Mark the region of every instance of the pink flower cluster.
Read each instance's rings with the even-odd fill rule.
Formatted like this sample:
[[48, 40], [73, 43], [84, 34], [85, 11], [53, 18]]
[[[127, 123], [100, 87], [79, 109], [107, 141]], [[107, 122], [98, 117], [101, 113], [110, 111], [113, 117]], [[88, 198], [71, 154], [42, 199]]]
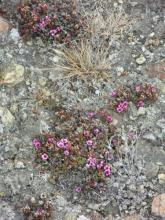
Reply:
[[64, 149], [64, 155], [67, 156], [71, 153], [69, 152], [71, 145], [67, 139], [61, 139], [61, 140], [57, 142], [57, 146], [62, 149]]
[[117, 105], [116, 110], [119, 114], [120, 113], [124, 111], [128, 108], [128, 101], [124, 101], [122, 102], [121, 102]]
[[39, 139], [35, 138], [36, 139], [33, 139], [32, 143], [36, 150], [37, 150], [41, 147], [41, 143]]
[[44, 216], [45, 215], [45, 211], [43, 209], [39, 208], [38, 208], [34, 214], [36, 218], [40, 218]]
[[104, 168], [104, 173], [106, 177], [110, 176], [110, 171], [111, 173], [110, 167], [107, 165], [105, 165]]
[[105, 163], [104, 161], [100, 161], [98, 164], [96, 158], [91, 156], [88, 156], [87, 162], [86, 164], [86, 168], [90, 169], [89, 168], [95, 169], [96, 168], [98, 170], [102, 170], [104, 171], [104, 175], [107, 177], [110, 176], [110, 170], [111, 172], [110, 167], [110, 166], [105, 164]]
[[86, 165], [87, 168], [94, 168], [92, 169], [96, 168], [96, 164], [97, 164], [96, 158], [92, 157], [93, 156], [88, 156], [87, 162]]

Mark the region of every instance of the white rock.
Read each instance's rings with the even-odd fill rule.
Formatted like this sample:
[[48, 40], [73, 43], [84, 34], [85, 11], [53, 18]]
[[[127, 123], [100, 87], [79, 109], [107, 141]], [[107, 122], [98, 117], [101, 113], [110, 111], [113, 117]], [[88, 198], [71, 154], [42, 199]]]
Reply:
[[5, 84], [13, 84], [15, 85], [23, 81], [24, 79], [24, 68], [23, 66], [18, 64], [14, 64], [11, 71], [8, 72], [3, 75], [5, 76], [2, 76], [2, 82], [0, 83]]
[[25, 167], [25, 166], [23, 162], [21, 161], [16, 161], [15, 164], [15, 168], [20, 169], [26, 168]]
[[142, 107], [140, 108], [139, 108], [137, 112], [137, 116], [145, 115], [146, 113], [146, 109]]
[[80, 216], [76, 219], [79, 220], [91, 220], [83, 215]]
[[140, 65], [145, 63], [146, 59], [142, 54], [141, 56], [136, 59], [136, 63]]
[[163, 173], [158, 175], [159, 182], [160, 184], [164, 184], [165, 182], [165, 174]]
[[2, 122], [5, 126], [9, 126], [12, 125], [15, 119], [14, 117], [8, 109], [4, 107], [0, 107], [0, 115]]
[[16, 43], [19, 41], [20, 37], [18, 30], [15, 28], [13, 28], [12, 30], [11, 28], [10, 35], [11, 40], [12, 40]]

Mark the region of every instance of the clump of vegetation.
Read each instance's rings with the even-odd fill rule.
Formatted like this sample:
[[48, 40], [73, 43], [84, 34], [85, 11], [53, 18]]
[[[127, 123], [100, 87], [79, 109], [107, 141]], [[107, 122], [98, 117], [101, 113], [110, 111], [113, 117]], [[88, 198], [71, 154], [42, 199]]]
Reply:
[[35, 198], [33, 197], [29, 198], [25, 205], [21, 210], [24, 216], [24, 219], [27, 220], [48, 220], [52, 219], [53, 207], [50, 201], [49, 202], [44, 194], [41, 194], [40, 198]]
[[131, 102], [135, 104], [137, 108], [144, 107], [150, 103], [156, 100], [158, 96], [158, 91], [155, 86], [151, 85], [153, 84], [145, 83], [144, 85], [140, 84], [134, 85], [131, 87], [125, 86], [121, 86], [112, 92], [111, 95], [110, 103], [109, 104], [111, 108], [112, 109], [119, 113], [121, 113], [127, 110], [129, 106], [129, 102]]
[[39, 37], [45, 42], [49, 41], [56, 43], [63, 43], [70, 44], [71, 41], [80, 37], [80, 34], [83, 29], [84, 22], [83, 18], [79, 16], [76, 10], [76, 6], [73, 1], [60, 1], [52, 2], [48, 2], [40, 0], [29, 0], [24, 3], [19, 4], [17, 10], [17, 14], [20, 34], [25, 38], [30, 37]]
[[84, 15], [86, 23], [84, 30], [85, 34], [85, 38], [76, 44], [72, 44], [72, 48], [65, 48], [62, 52], [57, 54], [62, 58], [60, 64], [57, 65], [65, 74], [67, 77], [71, 77], [76, 76], [84, 78], [96, 77], [97, 78], [101, 77], [107, 79], [111, 77], [110, 72], [111, 65], [110, 64], [109, 56], [112, 45], [115, 41], [121, 40], [123, 37], [125, 32], [128, 31], [133, 22], [129, 18], [122, 10], [116, 11], [108, 11], [107, 18], [103, 15], [97, 11], [91, 12], [91, 14], [85, 13]]
[[[99, 184], [105, 183], [105, 179], [110, 176], [111, 170], [111, 162], [113, 155], [112, 149], [109, 149], [106, 144], [109, 139], [113, 138], [115, 133], [116, 129], [112, 122], [113, 122], [113, 118], [108, 112], [101, 110], [96, 113], [92, 112], [88, 112], [87, 114], [83, 114], [79, 112], [71, 113], [65, 111], [61, 111], [57, 113], [57, 117], [59, 118], [59, 122], [56, 121], [57, 125], [54, 134], [43, 133], [42, 135], [33, 139], [33, 145], [35, 149], [36, 160], [39, 164], [43, 165], [44, 169], [52, 170], [55, 179], [57, 180], [62, 175], [70, 174], [79, 175], [80, 172], [82, 176], [81, 181], [76, 188], [76, 192], [95, 187], [99, 188]], [[118, 143], [114, 142], [113, 146], [115, 147]], [[59, 126], [63, 130], [59, 131]]]

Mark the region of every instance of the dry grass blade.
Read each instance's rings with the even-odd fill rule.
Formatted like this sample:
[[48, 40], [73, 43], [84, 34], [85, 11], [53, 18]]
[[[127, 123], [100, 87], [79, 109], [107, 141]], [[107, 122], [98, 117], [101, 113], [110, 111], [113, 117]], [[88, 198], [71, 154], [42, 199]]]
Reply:
[[68, 77], [75, 76], [83, 77], [87, 76], [92, 77], [104, 77], [108, 78], [108, 73], [107, 73], [110, 67], [110, 66], [106, 60], [106, 53], [104, 53], [104, 51], [93, 50], [93, 49], [90, 42], [86, 40], [86, 41], [81, 42], [80, 46], [78, 46], [78, 45], [73, 48], [69, 49], [64, 49], [63, 53], [60, 54], [61, 58], [61, 63], [56, 65], [58, 67], [62, 69]]

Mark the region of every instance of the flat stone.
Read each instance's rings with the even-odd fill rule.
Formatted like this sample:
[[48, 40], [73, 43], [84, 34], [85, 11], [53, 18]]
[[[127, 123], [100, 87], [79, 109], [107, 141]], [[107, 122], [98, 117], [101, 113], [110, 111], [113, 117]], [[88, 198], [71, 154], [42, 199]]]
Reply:
[[10, 84], [15, 85], [23, 81], [24, 79], [24, 68], [23, 66], [18, 64], [14, 64], [11, 71], [7, 71], [7, 72], [3, 74], [1, 82], [3, 84]]
[[162, 173], [158, 175], [159, 182], [160, 184], [164, 184], [165, 182], [165, 174], [163, 173]]
[[78, 215], [78, 213], [76, 212], [67, 212], [65, 215], [64, 220], [76, 220]]
[[9, 28], [9, 25], [7, 21], [5, 21], [0, 15], [0, 33], [5, 32], [7, 32]]
[[156, 215], [161, 217], [165, 217], [165, 194], [162, 194], [155, 196], [152, 202], [152, 213]]
[[151, 162], [149, 163], [147, 163], [145, 167], [145, 173], [148, 179], [150, 179], [157, 176], [159, 170], [159, 166]]
[[140, 220], [140, 216], [138, 215], [131, 215], [129, 216], [128, 216], [122, 219], [123, 220]]
[[91, 220], [83, 215], [80, 216], [76, 219], [79, 220]]
[[0, 115], [2, 122], [5, 126], [11, 126], [13, 123], [15, 119], [14, 117], [8, 109], [4, 107], [0, 107]]
[[140, 65], [144, 64], [146, 60], [146, 58], [142, 55], [136, 59], [136, 63]]
[[17, 43], [20, 38], [20, 36], [18, 30], [16, 28], [12, 28], [14, 29], [11, 29], [10, 34], [10, 39], [16, 43]]

